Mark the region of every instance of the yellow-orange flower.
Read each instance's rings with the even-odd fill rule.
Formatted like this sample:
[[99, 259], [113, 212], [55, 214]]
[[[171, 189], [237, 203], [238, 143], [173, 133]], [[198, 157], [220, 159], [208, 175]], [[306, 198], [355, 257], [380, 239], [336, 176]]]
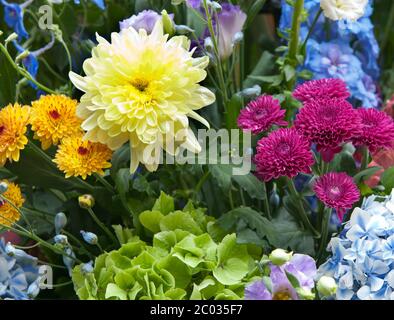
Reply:
[[49, 148], [52, 145], [56, 145], [64, 138], [79, 135], [82, 131], [80, 126], [82, 121], [76, 116], [77, 101], [70, 98], [64, 95], [44, 95], [46, 96], [41, 96], [39, 100], [32, 102], [32, 106], [30, 123], [34, 132], [34, 138], [40, 140], [44, 150]]
[[[0, 198], [0, 223], [7, 226], [11, 226], [11, 225], [19, 220], [20, 216], [19, 212], [9, 203], [5, 200]], [[22, 196], [21, 190], [20, 190], [19, 186], [13, 183], [6, 180], [1, 181], [7, 183], [8, 187], [7, 191], [2, 194], [5, 198], [11, 202], [18, 208], [22, 207], [25, 200]]]
[[12, 105], [11, 104], [0, 110], [0, 166], [4, 166], [7, 160], [11, 161], [18, 161], [20, 156], [20, 150], [23, 150], [28, 141], [27, 137], [25, 136], [27, 129], [27, 125], [29, 120], [30, 110], [29, 106], [22, 106], [18, 104]]
[[104, 174], [103, 169], [111, 167], [111, 163], [109, 161], [112, 156], [112, 152], [106, 145], [85, 140], [83, 140], [82, 135], [78, 137], [71, 137], [63, 139], [58, 148], [54, 161], [60, 170], [64, 172], [67, 178], [74, 176], [81, 176], [84, 180], [89, 175], [96, 173], [103, 175]]

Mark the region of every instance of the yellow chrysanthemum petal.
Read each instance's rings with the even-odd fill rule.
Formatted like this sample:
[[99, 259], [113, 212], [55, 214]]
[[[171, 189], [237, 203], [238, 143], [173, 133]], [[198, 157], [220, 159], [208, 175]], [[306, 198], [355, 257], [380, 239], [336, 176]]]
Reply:
[[29, 140], [25, 136], [30, 115], [30, 107], [17, 104], [13, 105], [9, 105], [0, 110], [0, 166], [2, 166], [6, 163], [7, 159], [12, 162], [12, 161], [19, 161], [20, 150], [24, 149], [25, 146]]
[[214, 102], [215, 98], [214, 93], [198, 84], [207, 76], [205, 69], [210, 61], [208, 57], [193, 58], [189, 40], [183, 36], [174, 37], [168, 40], [168, 35], [164, 35], [162, 26], [159, 21], [149, 36], [142, 28], [138, 33], [133, 27], [111, 35], [111, 43], [97, 35], [98, 45], [92, 50], [92, 57], [84, 62], [83, 67], [86, 77], [70, 72], [70, 79], [77, 88], [85, 92], [77, 109], [77, 115], [83, 119], [82, 128], [87, 131], [85, 138], [95, 142], [104, 143], [113, 151], [129, 140], [132, 157], [130, 171], [135, 171], [139, 163], [145, 164], [148, 170], [157, 170], [157, 163], [151, 163], [142, 154], [145, 147], [152, 146], [166, 147], [160, 142], [166, 140], [170, 136], [178, 136], [178, 130], [185, 130], [184, 139], [175, 143], [189, 147], [194, 152], [198, 152], [200, 148], [194, 134], [189, 130], [188, 117], [193, 118], [208, 126], [208, 122], [198, 115], [195, 111]]
[[66, 178], [73, 176], [80, 176], [84, 179], [91, 174], [96, 173], [103, 175], [104, 174], [103, 169], [111, 167], [111, 163], [109, 161], [112, 156], [112, 152], [106, 145], [85, 140], [83, 140], [81, 135], [76, 137], [64, 138], [58, 148], [54, 161], [57, 165], [59, 169], [65, 173]]
[[[19, 212], [9, 203], [7, 201], [0, 199], [0, 223], [7, 226], [11, 226], [11, 225], [19, 220], [20, 216]], [[18, 208], [22, 207], [25, 200], [22, 195], [20, 188], [15, 184], [8, 181], [4, 180], [1, 182], [6, 182], [8, 186], [7, 191], [3, 193], [4, 197], [8, 199], [11, 202]]]
[[76, 116], [77, 101], [70, 98], [64, 95], [43, 95], [39, 100], [32, 102], [32, 109], [30, 122], [35, 133], [33, 138], [40, 140], [43, 150], [47, 149], [52, 145], [57, 145], [64, 138], [80, 135], [82, 131], [80, 126], [83, 121]]

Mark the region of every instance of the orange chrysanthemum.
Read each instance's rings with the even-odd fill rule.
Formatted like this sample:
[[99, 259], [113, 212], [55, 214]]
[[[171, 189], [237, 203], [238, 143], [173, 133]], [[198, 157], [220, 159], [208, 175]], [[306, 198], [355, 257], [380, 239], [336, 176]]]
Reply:
[[[20, 216], [19, 212], [6, 200], [0, 198], [0, 223], [7, 226], [11, 226], [11, 225], [19, 220]], [[25, 200], [22, 196], [21, 190], [20, 190], [19, 186], [13, 183], [6, 180], [1, 181], [7, 183], [8, 187], [7, 191], [3, 193], [4, 197], [11, 202], [18, 208], [22, 207]]]
[[79, 135], [82, 131], [81, 126], [81, 120], [76, 115], [76, 107], [78, 102], [64, 95], [44, 95], [46, 96], [41, 96], [39, 100], [32, 102], [31, 122], [32, 129], [35, 133], [33, 138], [40, 140], [44, 150], [49, 148], [52, 145], [57, 145], [64, 138]]
[[25, 136], [30, 114], [30, 108], [27, 106], [22, 106], [18, 104], [12, 105], [11, 104], [0, 110], [0, 166], [4, 166], [7, 160], [11, 161], [18, 161], [20, 156], [20, 150], [23, 150], [28, 141], [27, 137]]
[[74, 176], [80, 176], [84, 179], [93, 173], [98, 173], [102, 175], [104, 174], [103, 169], [111, 167], [111, 163], [109, 161], [112, 156], [112, 151], [105, 145], [100, 143], [96, 143], [82, 139], [82, 135], [78, 137], [72, 137], [64, 139], [58, 148], [54, 161], [57, 164], [59, 169], [64, 172], [67, 178]]

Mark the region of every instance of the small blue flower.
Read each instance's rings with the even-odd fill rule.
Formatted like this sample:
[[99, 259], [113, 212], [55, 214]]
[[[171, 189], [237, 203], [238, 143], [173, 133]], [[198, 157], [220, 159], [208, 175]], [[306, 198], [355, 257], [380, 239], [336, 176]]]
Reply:
[[4, 0], [0, 0], [1, 3], [4, 7], [4, 19], [8, 27], [12, 28], [19, 37], [20, 38], [28, 38], [29, 36], [24, 26], [23, 11], [27, 6], [33, 2], [33, 0], [28, 0], [21, 4], [13, 3], [9, 3]]
[[9, 244], [5, 244], [3, 239], [0, 239], [0, 299], [6, 299], [25, 300], [33, 298], [39, 294], [39, 285], [41, 278], [38, 265], [37, 264], [37, 258], [31, 256], [21, 250], [14, 248]]

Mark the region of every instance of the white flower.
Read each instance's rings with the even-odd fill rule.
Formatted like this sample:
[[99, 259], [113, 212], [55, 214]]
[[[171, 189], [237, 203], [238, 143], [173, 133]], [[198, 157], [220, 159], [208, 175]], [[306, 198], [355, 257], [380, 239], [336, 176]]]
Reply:
[[357, 20], [365, 14], [365, 10], [369, 0], [321, 0], [320, 5], [323, 11], [324, 15], [328, 18], [332, 20]]

